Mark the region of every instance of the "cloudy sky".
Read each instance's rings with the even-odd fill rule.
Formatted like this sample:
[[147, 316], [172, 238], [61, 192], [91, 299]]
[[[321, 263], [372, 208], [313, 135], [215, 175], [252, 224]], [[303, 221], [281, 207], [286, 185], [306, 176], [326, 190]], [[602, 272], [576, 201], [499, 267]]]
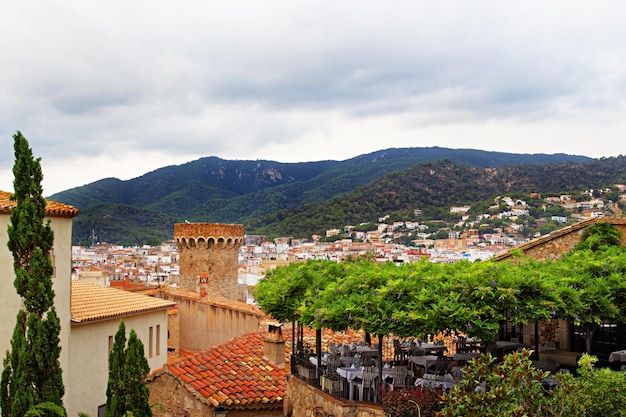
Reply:
[[159, 1], [22, 0], [0, 2], [0, 189], [12, 191], [13, 134], [20, 129], [43, 164], [45, 196], [106, 177], [133, 178], [160, 167], [188, 162], [207, 155], [230, 159], [262, 159], [290, 162], [345, 159], [384, 148], [436, 146], [522, 153], [566, 153], [600, 158], [625, 154], [626, 118], [626, 3], [609, 1], [370, 1], [366, 0], [314, 1]]

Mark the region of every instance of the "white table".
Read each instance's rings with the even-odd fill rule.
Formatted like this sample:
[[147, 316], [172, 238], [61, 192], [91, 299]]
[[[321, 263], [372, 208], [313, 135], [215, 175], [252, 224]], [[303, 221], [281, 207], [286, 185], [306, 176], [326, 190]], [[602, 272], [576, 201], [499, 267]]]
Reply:
[[421, 351], [427, 353], [442, 353], [448, 350], [446, 346], [432, 343], [421, 343], [421, 344], [413, 346], [410, 351]]
[[414, 364], [424, 367], [426, 369], [433, 365], [436, 365], [439, 356], [435, 355], [424, 355], [420, 356], [410, 356], [408, 360]]
[[[363, 369], [359, 368], [345, 367], [337, 368], [337, 373], [342, 377], [349, 381], [352, 381], [357, 378], [362, 379], [363, 375]], [[383, 379], [391, 375], [392, 368], [384, 367], [383, 370]], [[376, 368], [377, 373], [379, 368]]]
[[[314, 365], [319, 367], [318, 363], [317, 356], [311, 356], [310, 358], [310, 362]], [[321, 359], [322, 365], [327, 365], [327, 356], [323, 355], [322, 355]]]
[[378, 353], [378, 349], [367, 346], [356, 346], [356, 348], [351, 350], [360, 353], [365, 353], [376, 354]]
[[619, 351], [615, 351], [610, 353], [609, 358], [609, 362], [626, 362], [626, 350], [621, 350]]
[[[363, 369], [359, 368], [345, 367], [341, 367], [336, 370], [338, 375], [347, 380], [349, 384], [349, 400], [352, 401], [353, 399], [354, 383], [355, 379], [363, 379]], [[391, 368], [387, 368], [383, 367], [383, 379], [391, 375]]]
[[512, 351], [524, 346], [523, 345], [522, 343], [506, 341], [497, 341], [495, 344], [497, 349], [502, 351], [503, 354], [505, 354], [509, 351]]
[[465, 353], [455, 353], [453, 356], [453, 360], [456, 361], [468, 361], [477, 358], [481, 356], [481, 354], [477, 352], [469, 352]]
[[357, 378], [362, 378], [363, 374], [363, 370], [359, 368], [345, 367], [339, 367], [336, 371], [340, 376], [344, 378], [350, 382]]
[[446, 374], [445, 376], [424, 375], [424, 378], [417, 378], [415, 382], [416, 387], [420, 386], [426, 388], [432, 388], [441, 387], [447, 391], [456, 385], [456, 383], [450, 374]]

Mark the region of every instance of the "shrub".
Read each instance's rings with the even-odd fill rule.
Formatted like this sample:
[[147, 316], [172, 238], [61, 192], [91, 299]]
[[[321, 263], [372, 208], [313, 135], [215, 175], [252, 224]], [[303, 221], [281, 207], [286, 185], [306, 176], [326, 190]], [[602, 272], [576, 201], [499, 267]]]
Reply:
[[581, 415], [575, 411], [578, 406], [572, 393], [574, 378], [570, 375], [557, 375], [557, 387], [549, 391], [543, 387], [543, 381], [550, 373], [534, 367], [530, 359], [531, 351], [524, 349], [520, 352], [514, 352], [506, 356], [501, 363], [494, 365], [495, 360], [489, 353], [472, 361], [465, 367], [463, 379], [448, 393], [442, 396], [443, 409], [436, 415], [446, 417], [503, 417], [566, 416]]
[[626, 384], [625, 373], [613, 371], [607, 368], [597, 369], [592, 368], [598, 358], [588, 355], [584, 355], [579, 361], [579, 386], [576, 395], [577, 400], [584, 410], [582, 415], [589, 417], [599, 417], [626, 416]]

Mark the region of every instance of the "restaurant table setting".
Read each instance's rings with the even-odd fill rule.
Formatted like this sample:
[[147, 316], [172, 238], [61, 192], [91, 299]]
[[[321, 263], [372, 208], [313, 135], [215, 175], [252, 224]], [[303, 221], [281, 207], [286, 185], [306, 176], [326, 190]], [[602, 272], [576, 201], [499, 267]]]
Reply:
[[610, 353], [609, 358], [609, 362], [626, 362], [626, 350], [621, 350], [619, 351], [615, 351]]
[[[349, 394], [349, 398], [352, 402], [353, 396], [353, 391], [354, 385], [356, 380], [362, 380], [365, 367], [349, 366], [351, 367], [341, 367], [336, 369], [337, 374], [341, 377], [346, 379], [350, 386]], [[384, 379], [392, 375], [392, 368], [386, 365], [384, 365], [382, 373]], [[378, 368], [374, 368], [378, 374]]]
[[516, 350], [521, 347], [523, 347], [523, 344], [518, 342], [502, 341], [497, 341], [495, 344], [497, 349], [501, 351], [504, 355], [508, 352]]
[[416, 379], [414, 384], [416, 387], [433, 388], [442, 388], [447, 391], [456, 385], [456, 381], [451, 374], [439, 375], [426, 374], [422, 377]]
[[453, 356], [453, 360], [456, 361], [468, 361], [477, 358], [481, 356], [481, 353], [477, 352], [469, 352], [465, 353], [455, 353]]
[[[323, 353], [321, 359], [321, 364], [322, 366], [327, 365], [328, 361], [328, 353]], [[318, 364], [318, 360], [317, 356], [312, 356], [310, 357], [310, 361], [313, 365], [317, 366], [321, 366]]]
[[435, 355], [421, 355], [419, 356], [411, 356], [408, 358], [411, 363], [417, 365], [421, 366], [427, 369], [432, 366], [437, 364], [437, 360], [439, 359], [439, 356]]
[[444, 345], [433, 343], [420, 343], [410, 347], [410, 352], [415, 355], [416, 354], [442, 354], [447, 351], [447, 347]]

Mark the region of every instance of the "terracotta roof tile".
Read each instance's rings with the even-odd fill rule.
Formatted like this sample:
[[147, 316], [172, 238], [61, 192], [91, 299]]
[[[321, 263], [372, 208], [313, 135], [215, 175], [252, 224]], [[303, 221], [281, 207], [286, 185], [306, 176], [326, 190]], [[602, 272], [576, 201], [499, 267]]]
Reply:
[[71, 284], [71, 314], [73, 323], [81, 323], [126, 316], [139, 313], [167, 309], [176, 305], [174, 302], [164, 300], [149, 296], [131, 293], [120, 289], [103, 286], [79, 280], [73, 280]]
[[[286, 394], [286, 376], [289, 371], [289, 360], [291, 353], [291, 329], [284, 329], [283, 334], [285, 342], [285, 368], [280, 368], [263, 358], [265, 332], [248, 333], [237, 337], [227, 342], [199, 353], [191, 354], [168, 364], [167, 370], [194, 391], [205, 398], [215, 406], [220, 402], [227, 406], [254, 408], [255, 404], [259, 405], [282, 402]], [[324, 330], [322, 336], [323, 344], [327, 345], [330, 341], [342, 343], [351, 343], [363, 340], [363, 333], [350, 331], [337, 333]], [[315, 342], [315, 330], [305, 329], [304, 340]]]
[[259, 307], [255, 305], [249, 304], [244, 301], [231, 299], [214, 294], [209, 294], [206, 299], [200, 299], [198, 292], [170, 286], [164, 286], [163, 291], [169, 294], [188, 299], [193, 300], [198, 303], [208, 304], [232, 310], [245, 312], [246, 313], [256, 314], [260, 316], [263, 315]]
[[[65, 217], [75, 217], [79, 213], [78, 209], [72, 206], [61, 203], [55, 202], [50, 200], [46, 200], [46, 211], [48, 216]], [[4, 191], [0, 191], [0, 212], [8, 213], [16, 206], [16, 202], [11, 199], [13, 193]]]
[[180, 380], [187, 383], [196, 391], [215, 405], [220, 402], [230, 405], [274, 403], [282, 401], [285, 395], [287, 371], [276, 366], [263, 359], [264, 332], [257, 332], [240, 336], [216, 347], [182, 359], [168, 365], [169, 371], [175, 376], [179, 375]]

